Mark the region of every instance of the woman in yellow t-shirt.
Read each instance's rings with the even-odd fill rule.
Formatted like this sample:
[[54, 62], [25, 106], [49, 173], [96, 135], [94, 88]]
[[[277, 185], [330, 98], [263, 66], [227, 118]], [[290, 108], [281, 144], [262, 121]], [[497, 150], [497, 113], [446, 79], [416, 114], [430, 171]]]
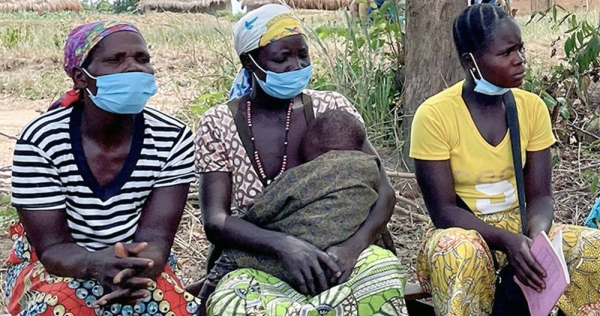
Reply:
[[[544, 288], [545, 272], [533, 258], [529, 249], [533, 240], [544, 230], [551, 238], [562, 230], [565, 256], [571, 276], [571, 285], [557, 304], [566, 315], [600, 315], [599, 287], [600, 281], [600, 231], [571, 225], [553, 224], [553, 199], [551, 189], [551, 160], [550, 147], [555, 141], [552, 131], [548, 110], [540, 98], [517, 88], [522, 84], [525, 71], [525, 58], [520, 30], [515, 20], [499, 7], [483, 4], [469, 7], [455, 20], [453, 32], [460, 59], [466, 75], [465, 80], [430, 98], [419, 107], [414, 117], [410, 156], [415, 159], [417, 179], [435, 228], [426, 232], [424, 242], [418, 256], [418, 278], [424, 290], [432, 293], [434, 306], [438, 315], [489, 315], [492, 309], [495, 285], [495, 275], [490, 250], [498, 250], [500, 265], [508, 260], [515, 268], [517, 278], [523, 283], [537, 290]], [[527, 231], [521, 234], [520, 213], [505, 109], [501, 96], [511, 88], [517, 107], [525, 180]], [[476, 215], [457, 206], [457, 194]]]

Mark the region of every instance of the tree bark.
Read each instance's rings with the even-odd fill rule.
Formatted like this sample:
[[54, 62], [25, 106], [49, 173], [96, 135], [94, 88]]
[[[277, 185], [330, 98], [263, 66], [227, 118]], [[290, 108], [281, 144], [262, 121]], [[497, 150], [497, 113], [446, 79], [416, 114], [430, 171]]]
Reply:
[[402, 123], [403, 137], [405, 141], [403, 151], [403, 156], [408, 166], [412, 171], [413, 165], [408, 156], [410, 145], [410, 134], [412, 119], [417, 108], [423, 101], [464, 78], [464, 73], [460, 65], [452, 35], [453, 20], [467, 7], [467, 0], [434, 0], [430, 1], [416, 0], [408, 0], [406, 14], [406, 64], [404, 117]]

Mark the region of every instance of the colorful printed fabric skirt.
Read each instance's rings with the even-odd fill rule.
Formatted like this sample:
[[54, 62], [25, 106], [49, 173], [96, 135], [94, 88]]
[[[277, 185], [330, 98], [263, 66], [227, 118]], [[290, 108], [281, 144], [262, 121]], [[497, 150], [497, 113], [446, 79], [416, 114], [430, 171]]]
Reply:
[[216, 289], [207, 302], [207, 315], [251, 315], [255, 316], [264, 315], [274, 316], [299, 315], [329, 315], [333, 316], [352, 315], [407, 315], [403, 292], [406, 280], [406, 271], [395, 256], [389, 251], [376, 246], [369, 246], [359, 257], [352, 273], [348, 281], [332, 288], [314, 297], [307, 297], [297, 292], [290, 286], [277, 278], [257, 270], [245, 268], [234, 271], [226, 275], [219, 283]]
[[[437, 315], [491, 315], [495, 290], [495, 273], [490, 250], [482, 237], [477, 231], [458, 228], [440, 229], [433, 228], [425, 232], [425, 237], [417, 258], [417, 276], [422, 288], [432, 295], [432, 301]], [[600, 280], [600, 230], [572, 225], [554, 224], [549, 231], [550, 239], [561, 231], [563, 236], [563, 250], [570, 275], [571, 283], [557, 304], [561, 311], [568, 316], [583, 315], [600, 315], [600, 291], [598, 287]], [[482, 216], [482, 220], [491, 225], [514, 232], [520, 232], [520, 214], [518, 208], [514, 210]], [[504, 253], [496, 252], [500, 265], [507, 261]]]
[[23, 227], [18, 223], [11, 227], [10, 234], [15, 243], [7, 261], [8, 269], [6, 279], [6, 298], [10, 315], [27, 316], [31, 315], [56, 316], [69, 315], [73, 316], [152, 315], [196, 315], [200, 305], [200, 300], [189, 293], [185, 292], [181, 283], [174, 271], [177, 271], [177, 262], [174, 256], [169, 257], [169, 264], [156, 280], [156, 286], [148, 289], [151, 295], [135, 306], [117, 304], [95, 309], [91, 308], [92, 303], [104, 295], [104, 289], [97, 281], [60, 277], [49, 274], [39, 261], [24, 235]]

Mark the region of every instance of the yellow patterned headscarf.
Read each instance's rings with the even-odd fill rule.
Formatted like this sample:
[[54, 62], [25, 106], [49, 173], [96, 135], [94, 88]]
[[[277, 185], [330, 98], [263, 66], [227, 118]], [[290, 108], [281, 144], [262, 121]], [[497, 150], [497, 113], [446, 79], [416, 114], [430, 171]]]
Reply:
[[300, 22], [293, 15], [289, 7], [278, 4], [267, 4], [246, 14], [235, 26], [234, 31], [234, 47], [238, 55], [252, 51], [260, 47], [263, 47], [275, 41], [290, 35], [304, 34], [300, 26]]
[[275, 41], [290, 35], [303, 34], [298, 20], [290, 14], [282, 14], [272, 18], [266, 25], [267, 30], [262, 36], [259, 43], [259, 47], [263, 47]]
[[[267, 4], [246, 14], [235, 26], [234, 31], [234, 48], [239, 55], [253, 51], [285, 37], [304, 33], [300, 26], [300, 22], [292, 13], [289, 7], [278, 4]], [[230, 98], [236, 98], [241, 96], [250, 92], [252, 88], [250, 75], [246, 71], [242, 69], [235, 79], [230, 92]]]

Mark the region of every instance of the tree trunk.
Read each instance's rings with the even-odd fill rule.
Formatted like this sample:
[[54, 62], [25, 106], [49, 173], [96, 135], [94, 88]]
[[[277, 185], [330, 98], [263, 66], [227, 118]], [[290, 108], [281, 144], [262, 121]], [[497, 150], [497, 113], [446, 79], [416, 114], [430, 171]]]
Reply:
[[410, 143], [410, 134], [412, 119], [417, 108], [423, 101], [464, 78], [464, 73], [460, 65], [452, 35], [453, 20], [467, 7], [467, 0], [434, 0], [430, 1], [416, 0], [408, 0], [406, 14], [406, 64], [404, 117], [402, 122], [404, 141], [403, 156], [410, 169], [413, 169], [413, 165], [408, 158]]

